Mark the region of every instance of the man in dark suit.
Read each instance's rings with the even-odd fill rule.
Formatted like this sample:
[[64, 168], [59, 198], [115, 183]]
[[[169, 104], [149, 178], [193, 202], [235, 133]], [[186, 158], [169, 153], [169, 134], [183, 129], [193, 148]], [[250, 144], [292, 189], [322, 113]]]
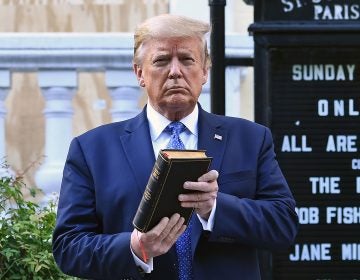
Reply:
[[[210, 64], [205, 37], [209, 30], [208, 24], [185, 17], [170, 15], [162, 15], [148, 20], [137, 28], [135, 33], [134, 70], [140, 86], [145, 88], [148, 96], [148, 104], [140, 114], [132, 119], [99, 127], [75, 138], [71, 143], [64, 171], [58, 209], [57, 222], [53, 238], [53, 249], [55, 260], [64, 272], [79, 277], [95, 279], [232, 279], [255, 280], [260, 278], [257, 250], [282, 248], [291, 245], [297, 232], [297, 216], [294, 210], [295, 202], [276, 160], [270, 131], [265, 127], [242, 119], [219, 116], [205, 112], [197, 102], [203, 85], [207, 80]], [[186, 149], [204, 149], [213, 160], [210, 171], [199, 178], [197, 182], [186, 182], [183, 187], [194, 192], [178, 196], [182, 207], [196, 207], [188, 230], [184, 224], [184, 219], [177, 214], [164, 218], [152, 229], [146, 233], [139, 233], [131, 224], [159, 150], [166, 147], [173, 136], [167, 132], [168, 125], [181, 122], [183, 129], [179, 132], [177, 141]], [[186, 232], [189, 236], [190, 248], [184, 253], [189, 253], [190, 267], [183, 269], [183, 257], [178, 249]]]

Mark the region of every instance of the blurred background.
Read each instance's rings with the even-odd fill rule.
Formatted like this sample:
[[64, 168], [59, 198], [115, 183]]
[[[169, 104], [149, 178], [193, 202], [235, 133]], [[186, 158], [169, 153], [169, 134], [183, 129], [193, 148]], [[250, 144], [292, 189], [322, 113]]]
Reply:
[[[10, 165], [11, 170], [23, 176], [27, 185], [40, 187], [47, 194], [59, 190], [63, 166], [66, 156], [69, 143], [73, 137], [100, 125], [132, 117], [140, 111], [146, 102], [146, 95], [138, 86], [132, 70], [132, 33], [137, 24], [150, 17], [164, 13], [181, 14], [210, 22], [209, 0], [35, 0], [0, 0], [0, 91], [0, 157]], [[253, 7], [237, 0], [227, 0], [225, 10], [226, 56], [253, 57], [253, 44], [247, 30], [249, 25], [253, 22]], [[226, 68], [226, 114], [253, 120], [253, 68], [244, 66], [232, 66]], [[209, 81], [201, 97], [201, 104], [205, 109], [210, 110]]]

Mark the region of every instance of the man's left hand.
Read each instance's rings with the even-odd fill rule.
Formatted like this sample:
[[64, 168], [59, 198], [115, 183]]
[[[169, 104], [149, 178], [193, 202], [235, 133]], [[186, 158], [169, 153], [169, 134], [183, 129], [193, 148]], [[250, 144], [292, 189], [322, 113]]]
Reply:
[[216, 170], [212, 170], [199, 177], [197, 182], [190, 182], [188, 181], [184, 183], [184, 188], [193, 192], [179, 195], [179, 199], [182, 207], [195, 208], [196, 213], [202, 218], [206, 220], [208, 219], [217, 197], [218, 189], [217, 179], [219, 174]]

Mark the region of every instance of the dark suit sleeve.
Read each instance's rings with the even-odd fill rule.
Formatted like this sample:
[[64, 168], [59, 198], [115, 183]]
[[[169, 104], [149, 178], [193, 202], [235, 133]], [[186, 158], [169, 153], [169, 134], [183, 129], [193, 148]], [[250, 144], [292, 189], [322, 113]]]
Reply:
[[295, 206], [295, 202], [285, 179], [276, 160], [271, 133], [267, 128], [263, 128], [262, 140], [253, 169], [241, 172], [225, 175], [222, 181], [219, 181], [219, 189], [215, 219], [214, 228], [209, 241], [239, 243], [249, 246], [266, 249], [277, 249], [290, 246], [293, 242], [297, 232], [298, 224], [297, 216], [294, 210]]
[[68, 156], [65, 164], [57, 215], [57, 222], [53, 237], [53, 252], [55, 259], [61, 270], [68, 274], [84, 278], [99, 279], [139, 279], [141, 278], [133, 259], [130, 248], [130, 232], [125, 232], [110, 234], [104, 234], [102, 231], [102, 225], [96, 213], [96, 207], [95, 192], [92, 178], [80, 145], [76, 137], [71, 143]]

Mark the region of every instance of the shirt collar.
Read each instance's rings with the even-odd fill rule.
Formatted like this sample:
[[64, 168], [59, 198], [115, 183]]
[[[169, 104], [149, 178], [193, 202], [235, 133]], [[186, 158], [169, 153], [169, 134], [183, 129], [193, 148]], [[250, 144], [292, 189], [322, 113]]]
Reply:
[[[147, 117], [147, 118], [149, 122], [150, 133], [152, 142], [153, 141], [157, 141], [156, 140], [171, 121], [169, 120], [154, 109], [148, 101], [147, 106], [147, 111], [146, 109]], [[193, 111], [188, 115], [184, 118], [180, 120], [187, 128], [190, 132], [196, 136], [197, 136], [198, 132], [198, 106], [197, 103]]]

